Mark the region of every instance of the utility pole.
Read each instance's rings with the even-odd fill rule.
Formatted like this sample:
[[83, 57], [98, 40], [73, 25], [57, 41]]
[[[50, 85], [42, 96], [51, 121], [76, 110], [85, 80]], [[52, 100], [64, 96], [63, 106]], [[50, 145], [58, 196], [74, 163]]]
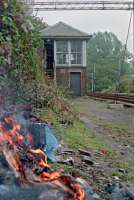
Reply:
[[96, 68], [94, 63], [92, 75], [92, 92], [94, 93], [96, 89], [95, 80], [96, 72]]
[[120, 92], [120, 87], [121, 73], [122, 68], [121, 64], [122, 64], [120, 60], [120, 57], [119, 59], [119, 63], [118, 66], [119, 64], [118, 71], [118, 79], [117, 88], [117, 92]]
[[95, 84], [96, 76], [96, 67], [94, 63], [93, 74], [94, 74], [93, 78], [94, 77], [93, 81], [94, 79], [94, 93], [96, 89], [96, 82]]
[[3, 0], [1, 0], [0, 3], [0, 33], [2, 30], [2, 20], [3, 8]]
[[92, 94], [94, 91], [94, 76], [93, 72], [91, 73], [92, 79]]
[[133, 55], [132, 58], [133, 60], [132, 59], [133, 65], [132, 64], [133, 68], [134, 70], [134, 0], [133, 1], [133, 44], [132, 51]]

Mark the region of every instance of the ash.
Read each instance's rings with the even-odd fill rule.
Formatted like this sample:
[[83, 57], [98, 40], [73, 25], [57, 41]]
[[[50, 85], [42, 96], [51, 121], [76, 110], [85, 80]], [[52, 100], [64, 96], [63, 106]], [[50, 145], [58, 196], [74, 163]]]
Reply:
[[24, 183], [20, 183], [20, 181], [16, 179], [13, 173], [9, 168], [7, 163], [3, 155], [0, 155], [0, 200], [31, 200], [66, 200], [64, 199], [74, 200], [69, 197], [67, 197], [64, 190], [61, 188], [52, 183], [37, 183], [29, 185], [28, 185]]

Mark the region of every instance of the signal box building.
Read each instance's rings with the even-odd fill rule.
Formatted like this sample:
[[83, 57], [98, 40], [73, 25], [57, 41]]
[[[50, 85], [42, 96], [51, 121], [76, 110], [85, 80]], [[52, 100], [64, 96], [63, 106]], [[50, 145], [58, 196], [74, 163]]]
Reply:
[[62, 22], [60, 22], [52, 26], [49, 26], [42, 31], [42, 38], [44, 41], [44, 48], [43, 55], [44, 63], [46, 70], [46, 74], [47, 74], [49, 78], [56, 78], [57, 84], [64, 87], [64, 86], [69, 88], [71, 94], [75, 96], [81, 96], [86, 94], [86, 76], [87, 56], [87, 52], [86, 54], [87, 46], [87, 42], [91, 37], [92, 36], [87, 34], [81, 31]]

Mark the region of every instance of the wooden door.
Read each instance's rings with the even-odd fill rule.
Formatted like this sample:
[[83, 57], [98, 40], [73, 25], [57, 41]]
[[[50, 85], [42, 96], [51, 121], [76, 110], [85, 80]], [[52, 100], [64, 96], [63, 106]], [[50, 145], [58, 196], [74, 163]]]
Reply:
[[73, 96], [81, 96], [81, 73], [79, 72], [71, 72], [70, 75], [70, 91]]

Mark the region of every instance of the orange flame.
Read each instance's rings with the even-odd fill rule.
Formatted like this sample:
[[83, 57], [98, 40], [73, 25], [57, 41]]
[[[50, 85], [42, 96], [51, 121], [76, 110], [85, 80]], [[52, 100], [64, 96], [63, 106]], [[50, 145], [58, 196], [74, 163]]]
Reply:
[[[23, 135], [21, 133], [21, 125], [17, 123], [15, 119], [10, 117], [6, 117], [3, 121], [0, 122], [0, 145], [4, 155], [6, 159], [16, 175], [18, 175], [19, 172], [21, 177], [28, 179], [29, 176], [26, 177], [26, 173], [25, 168], [26, 168], [25, 163], [21, 160], [21, 156], [20, 147], [24, 152], [26, 147], [24, 144], [25, 144]], [[31, 169], [31, 173], [34, 173], [33, 177], [33, 181], [35, 181], [34, 178], [36, 175], [40, 182], [57, 181], [61, 182], [61, 184], [65, 184], [69, 189], [70, 190], [70, 187], [74, 195], [74, 199], [77, 200], [84, 200], [85, 196], [84, 190], [82, 188], [79, 184], [73, 183], [72, 182], [70, 177], [69, 180], [66, 176], [62, 176], [59, 172], [53, 172], [50, 167], [47, 163], [47, 158], [44, 152], [40, 149], [30, 149], [30, 145], [26, 148], [28, 148], [27, 155], [29, 155], [32, 160], [32, 163], [34, 163], [33, 167]], [[32, 136], [29, 132], [27, 135], [27, 140], [28, 144], [32, 142], [33, 142], [33, 140]], [[41, 172], [38, 174], [36, 174], [36, 170], [37, 168], [41, 168]]]
[[61, 175], [57, 172], [48, 173], [44, 172], [42, 174], [41, 173], [39, 177], [44, 181], [53, 181], [58, 179], [58, 177], [59, 179]]
[[45, 155], [43, 151], [40, 149], [30, 149], [29, 151], [32, 153]]
[[80, 200], [84, 200], [85, 196], [85, 192], [84, 191], [79, 184], [73, 184], [72, 187], [75, 193], [74, 194], [75, 199]]
[[42, 167], [46, 167], [50, 168], [50, 167], [47, 163], [46, 161], [45, 163], [45, 161], [41, 159], [41, 160], [38, 161], [39, 166]]

